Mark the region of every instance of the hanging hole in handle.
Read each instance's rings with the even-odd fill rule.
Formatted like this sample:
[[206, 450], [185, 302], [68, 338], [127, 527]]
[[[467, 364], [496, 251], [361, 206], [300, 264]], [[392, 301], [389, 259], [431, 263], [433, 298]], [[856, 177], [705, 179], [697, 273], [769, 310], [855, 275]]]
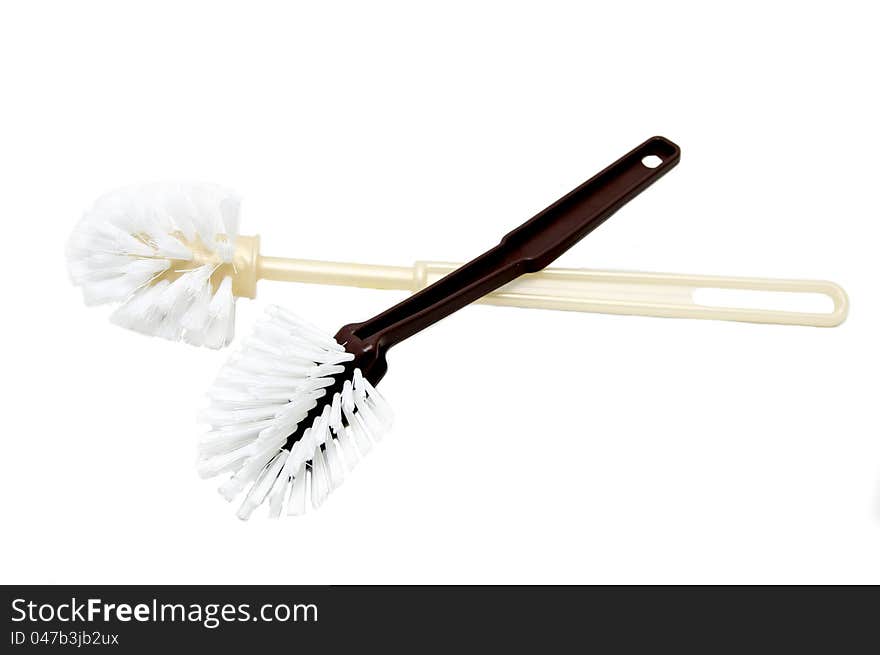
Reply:
[[655, 155], [648, 155], [642, 158], [641, 163], [646, 167], [652, 169], [657, 168], [663, 161], [659, 156]]
[[697, 304], [711, 307], [770, 310], [805, 313], [831, 313], [834, 309], [834, 302], [830, 296], [817, 292], [774, 291], [704, 287], [693, 290], [693, 301]]

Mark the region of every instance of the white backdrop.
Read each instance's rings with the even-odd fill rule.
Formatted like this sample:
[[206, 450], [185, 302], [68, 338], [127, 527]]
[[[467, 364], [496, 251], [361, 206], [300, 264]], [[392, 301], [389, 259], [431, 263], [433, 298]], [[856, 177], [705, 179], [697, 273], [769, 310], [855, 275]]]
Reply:
[[[878, 110], [876, 18], [871, 3], [742, 2], [727, 11], [699, 2], [541, 3], [340, 3], [320, 8], [291, 3], [151, 2], [10, 2], [0, 8], [0, 163], [6, 232], [3, 338], [3, 583], [344, 583], [487, 582], [683, 583], [880, 582], [880, 446], [877, 413]], [[392, 433], [320, 510], [300, 519], [238, 521], [211, 482], [195, 475], [196, 411], [225, 354], [125, 333], [107, 322], [108, 308], [86, 309], [66, 276], [63, 245], [75, 221], [98, 195], [119, 185], [158, 179], [206, 180], [233, 186], [245, 197], [244, 233], [261, 233], [266, 254], [401, 264], [418, 259], [464, 260], [492, 246], [500, 236], [654, 133], [681, 144], [682, 164], [559, 261], [564, 266], [833, 279], [849, 291], [853, 310], [842, 328], [819, 329], [470, 307], [394, 350], [382, 389], [398, 415]], [[269, 302], [285, 304], [333, 333], [343, 323], [368, 317], [403, 297], [399, 293], [261, 283], [257, 300], [239, 302], [239, 337]]]

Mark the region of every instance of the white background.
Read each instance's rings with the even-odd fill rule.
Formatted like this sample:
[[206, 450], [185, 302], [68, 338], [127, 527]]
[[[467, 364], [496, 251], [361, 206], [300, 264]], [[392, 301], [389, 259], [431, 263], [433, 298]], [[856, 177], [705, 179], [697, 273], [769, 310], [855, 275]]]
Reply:
[[[1, 581], [5, 583], [556, 583], [880, 583], [880, 448], [877, 407], [878, 351], [878, 44], [873, 3], [741, 2], [724, 10], [711, 3], [435, 3], [338, 3], [317, 9], [290, 3], [152, 2], [6, 2], [0, 10], [0, 172], [5, 230], [4, 262]], [[395, 429], [321, 509], [301, 519], [243, 521], [193, 469], [203, 395], [227, 354], [125, 333], [106, 321], [110, 308], [86, 309], [66, 276], [63, 245], [75, 221], [97, 196], [119, 185], [158, 179], [206, 180], [229, 185], [245, 196], [244, 233], [261, 233], [266, 254], [397, 264], [423, 259], [465, 260], [493, 245], [500, 236], [654, 133], [681, 144], [682, 164], [559, 261], [563, 266], [833, 279], [849, 291], [853, 310], [842, 328], [823, 329], [470, 307], [394, 350], [382, 389], [398, 414]], [[288, 305], [329, 331], [382, 310], [404, 294], [263, 282], [257, 300], [239, 302], [239, 337], [270, 301]]]

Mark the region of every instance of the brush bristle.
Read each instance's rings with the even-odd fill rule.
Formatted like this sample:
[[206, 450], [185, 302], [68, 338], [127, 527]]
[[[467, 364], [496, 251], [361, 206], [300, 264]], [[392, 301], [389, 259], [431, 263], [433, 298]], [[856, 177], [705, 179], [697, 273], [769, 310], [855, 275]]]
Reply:
[[[390, 427], [391, 415], [387, 403], [357, 368], [334, 397], [327, 398], [327, 387], [332, 387], [354, 357], [341, 344], [282, 308], [271, 306], [253, 334], [223, 368], [209, 394], [211, 405], [201, 416], [212, 428], [199, 444], [199, 472], [204, 478], [232, 471], [232, 477], [220, 487], [220, 492], [229, 502], [245, 491], [237, 516], [246, 520], [257, 507], [268, 502], [270, 516], [305, 514], [308, 498], [317, 509], [331, 492], [342, 484], [346, 471], [350, 471]], [[320, 402], [324, 408], [289, 450], [286, 445], [288, 437]]]
[[[216, 348], [227, 346], [234, 332], [234, 301], [231, 277], [224, 277], [215, 290], [211, 278], [218, 266], [232, 261], [238, 229], [240, 201], [234, 193], [212, 185], [163, 184], [158, 183], [120, 189], [103, 196], [83, 217], [70, 237], [67, 250], [69, 270], [74, 284], [81, 286], [86, 304], [121, 303], [110, 318], [114, 323], [145, 334]], [[199, 244], [199, 257], [194, 253], [193, 244]], [[205, 254], [212, 261], [205, 264]]]

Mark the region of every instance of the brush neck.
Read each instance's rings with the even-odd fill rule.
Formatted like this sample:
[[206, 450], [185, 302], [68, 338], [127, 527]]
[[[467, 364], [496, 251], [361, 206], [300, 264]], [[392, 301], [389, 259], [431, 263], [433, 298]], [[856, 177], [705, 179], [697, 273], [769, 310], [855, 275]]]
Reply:
[[380, 289], [414, 290], [416, 281], [412, 267], [388, 266], [302, 259], [293, 259], [260, 255], [257, 261], [257, 277], [261, 279], [291, 282], [312, 283]]

